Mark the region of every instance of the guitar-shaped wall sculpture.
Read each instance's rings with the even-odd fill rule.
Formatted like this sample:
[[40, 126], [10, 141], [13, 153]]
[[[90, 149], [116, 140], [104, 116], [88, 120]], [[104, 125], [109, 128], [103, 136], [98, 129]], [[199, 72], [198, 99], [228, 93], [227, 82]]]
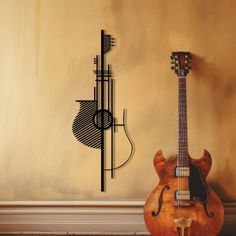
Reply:
[[144, 208], [144, 216], [146, 225], [153, 236], [216, 236], [219, 232], [222, 226], [224, 217], [224, 212], [222, 204], [219, 198], [213, 190], [206, 184], [205, 180], [210, 170], [212, 161], [209, 153], [205, 150], [202, 158], [195, 160], [190, 157], [188, 151], [187, 126], [187, 107], [186, 84], [186, 75], [188, 74], [191, 55], [189, 52], [173, 52], [171, 57], [172, 63], [172, 68], [178, 76], [178, 111], [179, 115], [178, 120], [178, 128], [179, 132], [178, 143], [178, 151], [177, 158], [168, 160], [164, 158], [161, 151], [157, 152], [154, 158], [154, 166], [160, 178], [160, 182], [147, 199]]
[[[75, 100], [80, 103], [80, 109], [73, 123], [72, 128], [73, 133], [77, 140], [88, 147], [99, 149], [101, 150], [101, 191], [105, 192], [105, 171], [111, 171], [111, 178], [114, 178], [114, 171], [119, 168], [123, 167], [129, 161], [133, 154], [134, 147], [131, 139], [128, 134], [126, 123], [126, 113], [123, 109], [123, 123], [117, 123], [117, 120], [114, 115], [114, 79], [113, 79], [110, 65], [108, 64], [106, 69], [105, 61], [105, 56], [111, 49], [114, 45], [114, 39], [103, 30], [101, 30], [101, 55], [94, 58], [94, 63], [96, 66], [96, 70], [94, 70], [96, 77], [96, 85], [94, 88], [94, 100]], [[115, 156], [114, 145], [115, 140], [114, 137], [117, 126], [123, 127], [126, 136], [130, 144], [131, 150], [130, 154], [127, 159], [117, 166], [115, 164], [114, 154]], [[110, 148], [110, 168], [106, 168], [106, 132], [110, 132], [110, 138], [109, 142]]]

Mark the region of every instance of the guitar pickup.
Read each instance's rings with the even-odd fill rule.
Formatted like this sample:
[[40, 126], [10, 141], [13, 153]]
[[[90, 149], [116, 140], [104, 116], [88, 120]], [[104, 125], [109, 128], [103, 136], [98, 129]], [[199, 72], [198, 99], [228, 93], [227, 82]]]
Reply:
[[176, 190], [175, 193], [175, 200], [190, 200], [190, 191], [182, 190]]
[[175, 177], [189, 177], [190, 175], [190, 168], [188, 167], [176, 167], [175, 170]]

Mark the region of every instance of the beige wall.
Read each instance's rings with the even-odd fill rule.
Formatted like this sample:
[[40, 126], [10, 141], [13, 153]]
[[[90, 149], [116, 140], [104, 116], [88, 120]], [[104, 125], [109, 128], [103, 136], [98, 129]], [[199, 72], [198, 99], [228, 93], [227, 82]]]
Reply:
[[[224, 200], [236, 200], [236, 177], [235, 170], [236, 160], [234, 155], [236, 151], [236, 69], [235, 63], [236, 45], [236, 1], [232, 0], [175, 0], [169, 1], [159, 0], [9, 0], [0, 0], [0, 165], [0, 200], [40, 200], [144, 199], [159, 181], [152, 165], [152, 159], [155, 152], [162, 148], [166, 157], [177, 151], [177, 78], [170, 69], [170, 53], [174, 50], [189, 50], [194, 54], [192, 70], [188, 77], [188, 100], [189, 146], [191, 157], [199, 158], [205, 148], [212, 152], [213, 164], [208, 180]], [[100, 193], [100, 166], [99, 151], [87, 148], [76, 141], [71, 131], [72, 122], [79, 109], [74, 99], [92, 99], [94, 82], [92, 58], [99, 52], [101, 27], [105, 29], [117, 38], [117, 46], [109, 55], [108, 60], [112, 65], [116, 82], [116, 114], [120, 121], [123, 107], [128, 109], [128, 128], [135, 144], [135, 154], [131, 162], [124, 168], [116, 172], [116, 180], [107, 179], [107, 193]], [[117, 137], [117, 162], [122, 162], [128, 149], [125, 137], [120, 131]], [[126, 149], [121, 151], [123, 145]]]

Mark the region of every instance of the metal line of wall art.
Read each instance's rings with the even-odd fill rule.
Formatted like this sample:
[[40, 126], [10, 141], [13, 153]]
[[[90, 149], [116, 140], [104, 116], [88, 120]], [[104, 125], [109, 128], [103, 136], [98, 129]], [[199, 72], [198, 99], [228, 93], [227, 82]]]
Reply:
[[[114, 45], [114, 39], [111, 35], [105, 34], [105, 30], [101, 30], [101, 56], [97, 55], [94, 59], [94, 64], [97, 66], [94, 72], [96, 76], [96, 85], [94, 88], [94, 96], [93, 100], [75, 100], [80, 103], [80, 109], [73, 123], [72, 128], [73, 133], [77, 140], [83, 144], [89, 147], [101, 150], [101, 192], [105, 192], [105, 185], [106, 171], [111, 171], [111, 178], [114, 178], [114, 171], [124, 166], [132, 157], [134, 149], [133, 143], [128, 133], [126, 123], [126, 110], [123, 110], [123, 123], [118, 123], [114, 113], [114, 79], [112, 76], [111, 66], [106, 64], [105, 56], [111, 49]], [[130, 145], [131, 150], [127, 159], [120, 164], [116, 166], [115, 161], [115, 134], [117, 131], [119, 126], [123, 128], [125, 134]], [[106, 161], [107, 153], [109, 153], [110, 159], [110, 167], [106, 168]]]

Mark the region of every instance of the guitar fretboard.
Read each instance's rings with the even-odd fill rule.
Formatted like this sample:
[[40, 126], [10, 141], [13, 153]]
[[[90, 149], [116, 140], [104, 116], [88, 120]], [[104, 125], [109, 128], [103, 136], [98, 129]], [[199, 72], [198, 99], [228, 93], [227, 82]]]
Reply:
[[187, 167], [189, 166], [188, 147], [187, 127], [187, 106], [186, 87], [186, 77], [179, 77], [179, 85], [178, 104], [178, 111], [179, 115], [178, 124], [178, 130], [179, 134], [178, 141], [178, 151], [177, 162], [177, 166], [183, 166]]

